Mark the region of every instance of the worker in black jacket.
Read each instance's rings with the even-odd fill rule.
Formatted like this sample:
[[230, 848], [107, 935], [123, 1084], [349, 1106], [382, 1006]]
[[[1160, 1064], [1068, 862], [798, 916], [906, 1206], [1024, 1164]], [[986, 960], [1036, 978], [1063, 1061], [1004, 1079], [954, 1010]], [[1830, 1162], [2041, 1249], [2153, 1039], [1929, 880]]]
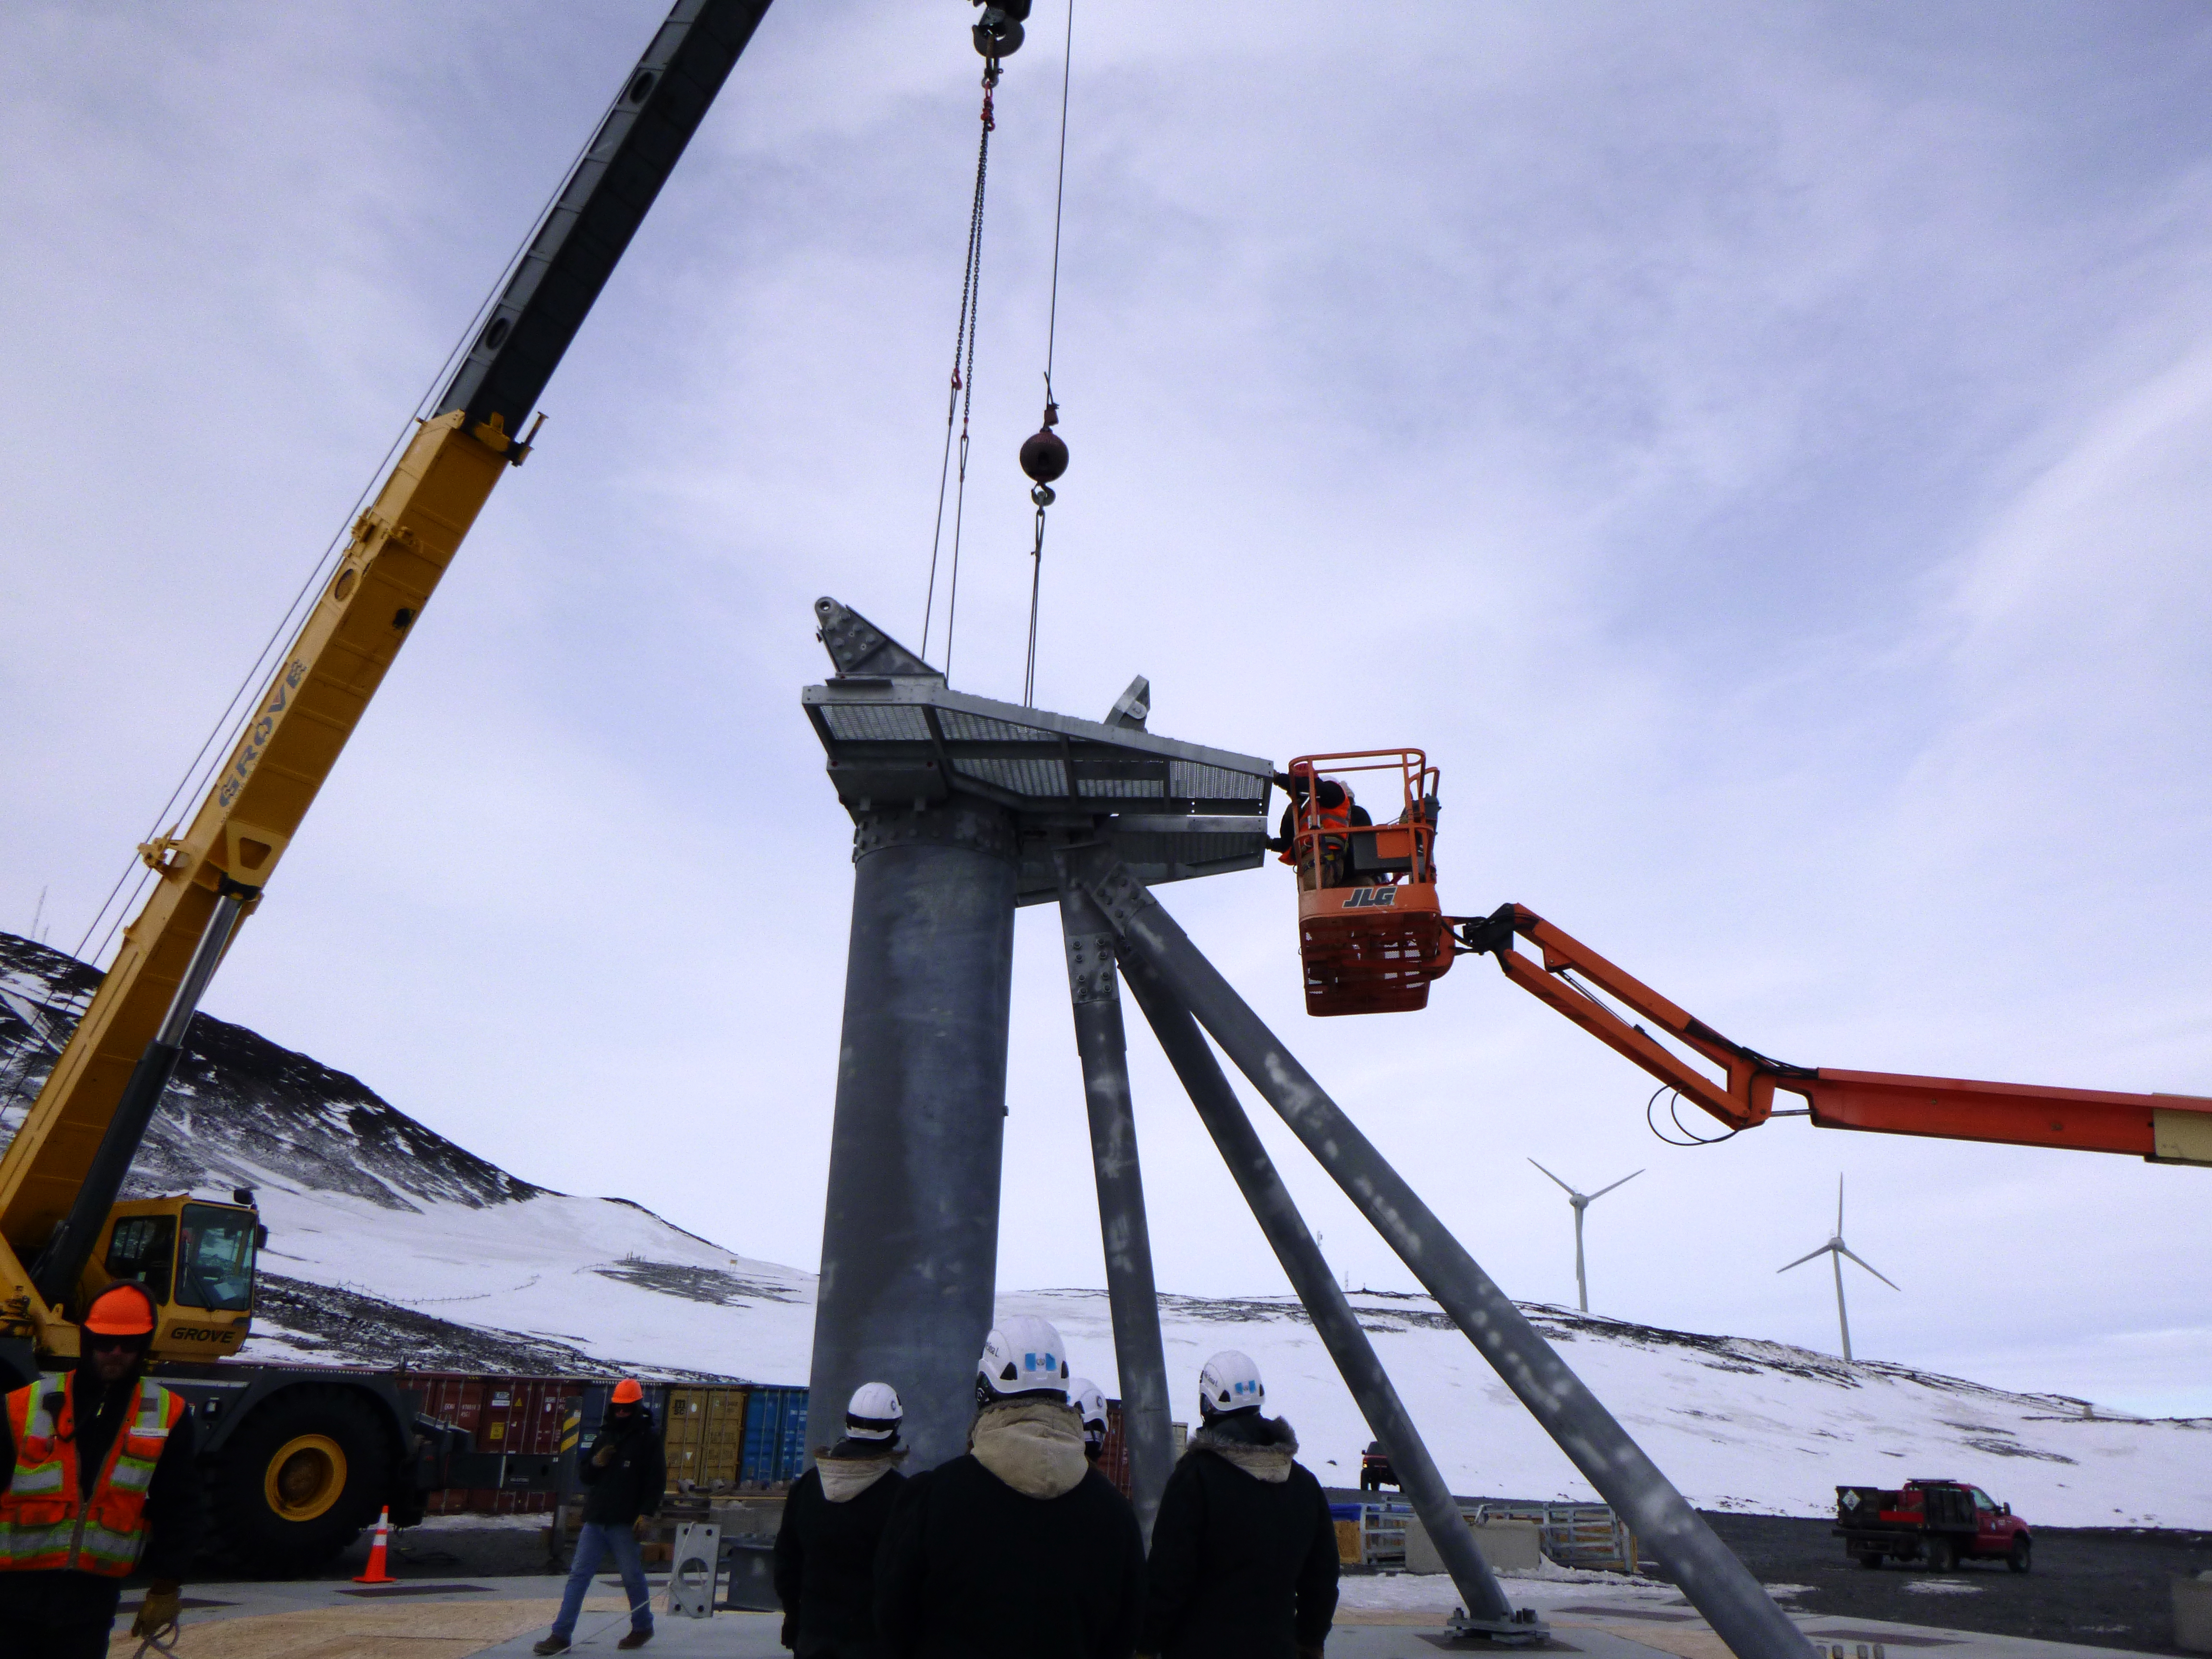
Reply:
[[79, 1360], [72, 1372], [47, 1374], [8, 1395], [0, 1419], [0, 1659], [92, 1659], [106, 1655], [125, 1580], [136, 1570], [150, 1579], [132, 1628], [134, 1636], [173, 1635], [180, 1604], [180, 1582], [201, 1540], [200, 1493], [192, 1415], [183, 1399], [143, 1376], [158, 1310], [150, 1294], [135, 1282], [112, 1285], [95, 1297], [79, 1328]]
[[586, 1490], [579, 1538], [561, 1607], [549, 1636], [533, 1645], [532, 1652], [543, 1656], [567, 1651], [592, 1578], [608, 1553], [617, 1561], [629, 1607], [631, 1629], [615, 1644], [623, 1650], [641, 1648], [654, 1633], [649, 1594], [637, 1540], [660, 1504], [666, 1480], [663, 1449], [637, 1379], [623, 1378], [612, 1389], [605, 1424], [592, 1444], [578, 1458], [578, 1474]]
[[775, 1583], [784, 1615], [781, 1642], [804, 1659], [877, 1659], [881, 1653], [873, 1619], [873, 1570], [882, 1539], [905, 1480], [897, 1467], [908, 1455], [897, 1438], [903, 1411], [896, 1393], [887, 1382], [864, 1383], [852, 1396], [845, 1415], [845, 1436], [817, 1455], [816, 1465], [793, 1483], [775, 1547]]
[[1167, 1482], [1155, 1522], [1149, 1559], [1142, 1653], [1178, 1659], [1320, 1659], [1337, 1601], [1338, 1548], [1326, 1497], [1314, 1474], [1294, 1461], [1298, 1442], [1287, 1423], [1264, 1416], [1265, 1392], [1256, 1365], [1241, 1352], [1227, 1352], [1211, 1358], [1200, 1374], [1202, 1426]]
[[1080, 1420], [1066, 1402], [1067, 1367], [1058, 1334], [1048, 1321], [1027, 1317], [1006, 1320], [989, 1334], [977, 1377], [978, 1416], [970, 1435], [970, 1452], [908, 1480], [884, 1541], [876, 1571], [877, 1629], [887, 1659], [1128, 1659], [1137, 1638], [1143, 1593], [1143, 1550], [1139, 1528], [1127, 1501], [1085, 1460]]

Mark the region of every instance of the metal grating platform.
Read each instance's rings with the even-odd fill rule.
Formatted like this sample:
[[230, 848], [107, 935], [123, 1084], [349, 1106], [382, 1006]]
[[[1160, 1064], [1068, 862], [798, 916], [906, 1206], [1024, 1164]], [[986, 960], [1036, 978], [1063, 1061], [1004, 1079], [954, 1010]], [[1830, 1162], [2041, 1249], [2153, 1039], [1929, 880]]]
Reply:
[[1058, 898], [1052, 847], [1109, 832], [1122, 861], [1148, 885], [1258, 866], [1264, 859], [1273, 763], [1266, 759], [1158, 736], [1144, 729], [1150, 690], [1139, 678], [1103, 721], [1091, 721], [951, 690], [943, 675], [845, 606], [825, 597], [815, 605], [821, 637], [838, 671], [827, 683], [805, 690], [802, 704], [828, 755], [828, 773], [841, 800], [855, 817], [907, 806], [924, 807], [956, 792], [1006, 806], [1015, 813], [1022, 856], [1017, 901], [1024, 905]]

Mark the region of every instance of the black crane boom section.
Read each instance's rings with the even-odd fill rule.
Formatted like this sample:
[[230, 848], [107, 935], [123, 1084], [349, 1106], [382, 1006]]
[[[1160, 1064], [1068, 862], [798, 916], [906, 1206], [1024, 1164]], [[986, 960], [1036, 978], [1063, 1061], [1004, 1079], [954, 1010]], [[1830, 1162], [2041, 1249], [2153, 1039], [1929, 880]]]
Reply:
[[533, 237], [512, 277], [436, 405], [435, 415], [465, 409], [471, 430], [496, 417], [506, 434], [517, 438], [530, 411], [769, 5], [771, 0], [677, 0]]

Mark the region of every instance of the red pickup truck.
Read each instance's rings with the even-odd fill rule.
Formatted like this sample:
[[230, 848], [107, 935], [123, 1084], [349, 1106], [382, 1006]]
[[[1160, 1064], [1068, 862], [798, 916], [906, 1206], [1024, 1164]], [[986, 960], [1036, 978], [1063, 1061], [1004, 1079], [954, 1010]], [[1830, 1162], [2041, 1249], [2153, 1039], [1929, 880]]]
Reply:
[[2002, 1559], [2013, 1572], [2026, 1573], [2031, 1566], [2032, 1540], [2027, 1524], [1979, 1488], [1949, 1480], [1915, 1480], [1895, 1490], [1863, 1486], [1837, 1486], [1837, 1535], [1844, 1539], [1845, 1550], [1864, 1567], [1877, 1568], [1887, 1556], [1902, 1561], [1923, 1560], [1935, 1571], [1946, 1571], [1967, 1558]]

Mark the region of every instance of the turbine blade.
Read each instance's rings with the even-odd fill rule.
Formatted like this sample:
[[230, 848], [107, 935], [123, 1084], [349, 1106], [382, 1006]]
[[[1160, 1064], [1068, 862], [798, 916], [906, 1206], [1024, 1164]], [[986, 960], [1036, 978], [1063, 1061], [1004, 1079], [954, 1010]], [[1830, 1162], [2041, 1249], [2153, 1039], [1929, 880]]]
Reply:
[[1901, 1289], [1882, 1274], [1844, 1246], [1838, 1245], [1838, 1249], [1842, 1255], [1852, 1261], [1894, 1290]]
[[1838, 1206], [1836, 1232], [1838, 1238], [1842, 1237], [1843, 1230], [1844, 1206], [1844, 1177], [1839, 1172], [1838, 1183]]
[[1623, 1185], [1645, 1171], [1641, 1170], [1589, 1195], [1593, 1202], [1596, 1197], [1601, 1197]]
[[1785, 1272], [1815, 1259], [1820, 1255], [1830, 1252], [1831, 1245], [1824, 1245], [1778, 1270], [1778, 1273]]
[[1565, 1182], [1532, 1158], [1528, 1160], [1571, 1196], [1581, 1196], [1577, 1192]]

